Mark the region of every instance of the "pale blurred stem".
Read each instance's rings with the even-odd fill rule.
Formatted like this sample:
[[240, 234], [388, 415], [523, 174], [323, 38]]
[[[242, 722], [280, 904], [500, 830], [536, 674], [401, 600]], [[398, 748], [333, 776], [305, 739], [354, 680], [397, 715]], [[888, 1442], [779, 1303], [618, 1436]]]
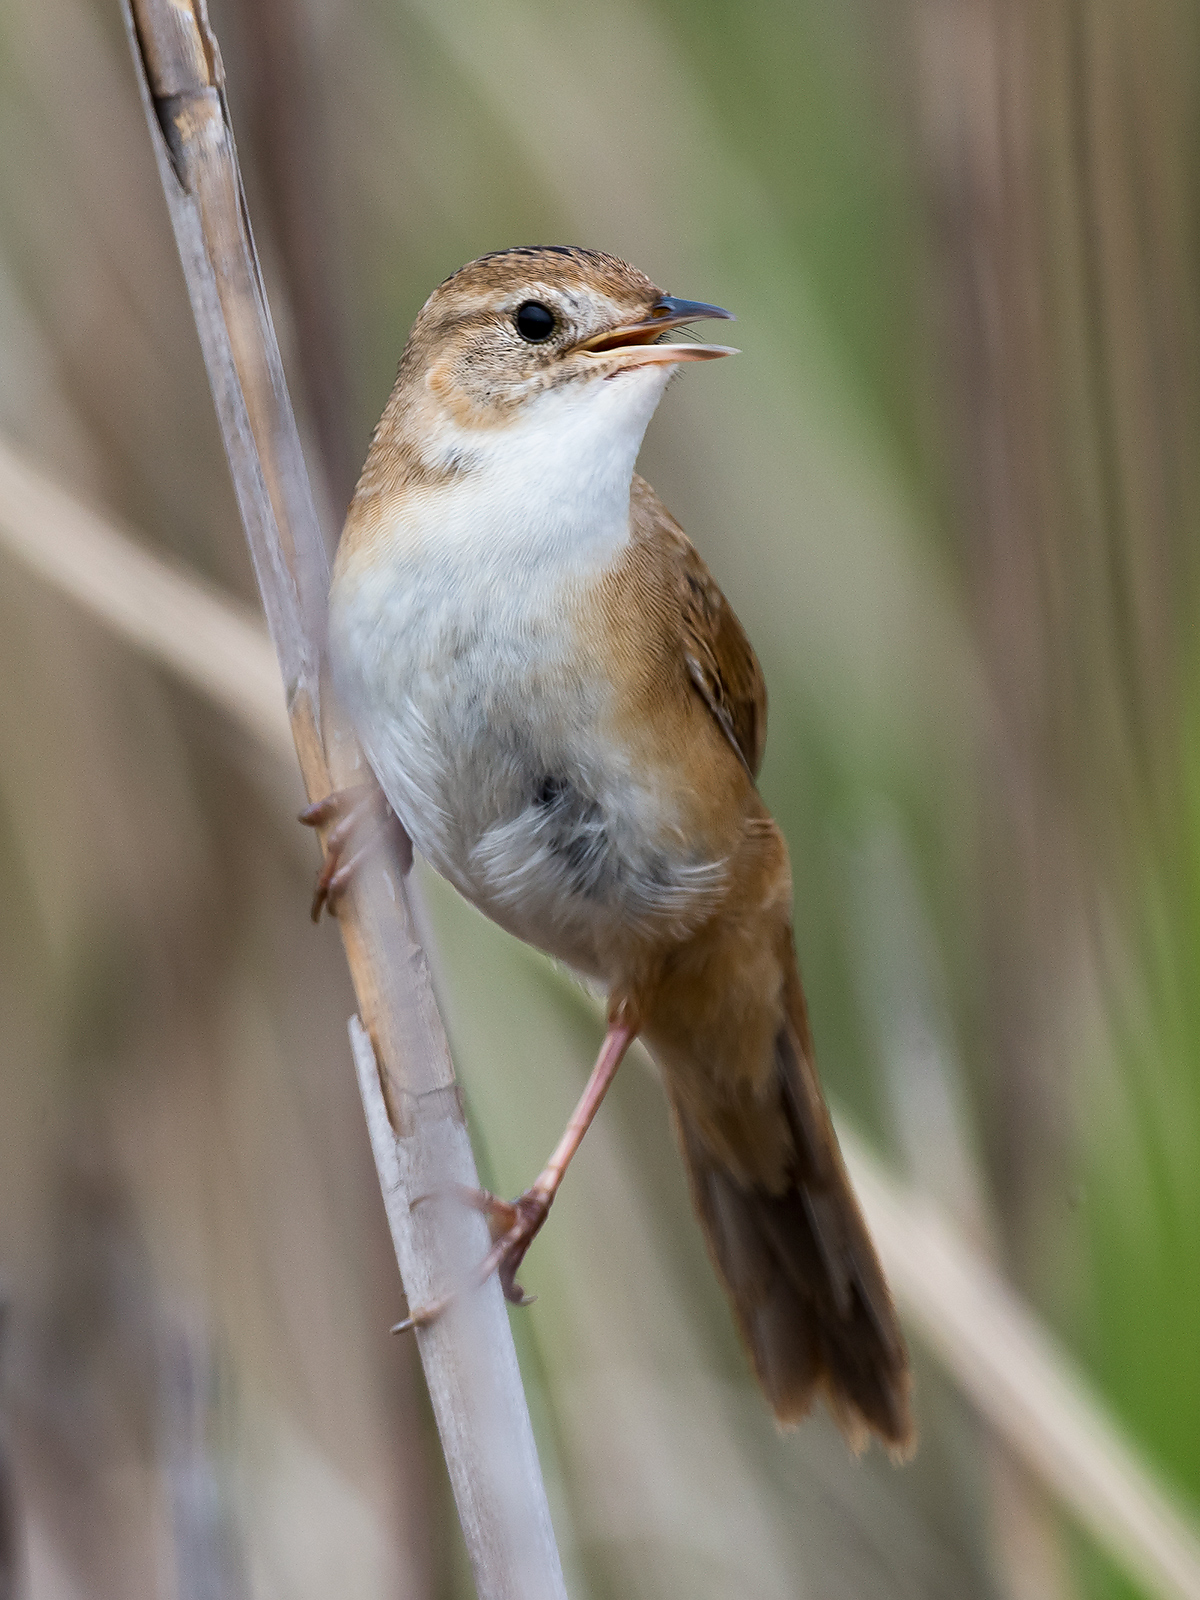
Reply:
[[[1044, 473], [1041, 420], [1046, 406], [1043, 363], [1029, 332], [1038, 326], [1038, 279], [1030, 238], [1028, 175], [1030, 92], [1023, 71], [1024, 8], [979, 0], [948, 6], [937, 0], [916, 0], [927, 187], [939, 279], [935, 313], [951, 379], [947, 431], [952, 447], [964, 574], [994, 711], [981, 739], [982, 952], [985, 1047], [990, 1076], [990, 1163], [1008, 1255], [1020, 1278], [1047, 1174], [1060, 1169], [1051, 1149], [1065, 1118], [1038, 1039], [1044, 992], [1039, 981], [1059, 955], [1073, 858], [1067, 848], [1047, 849], [1052, 819], [1038, 744], [1044, 739], [1045, 641], [1038, 628], [1043, 573], [1031, 527], [1031, 500]], [[983, 1453], [991, 1545], [999, 1586], [1009, 1600], [1068, 1595], [1051, 1507], [1003, 1448]], [[1029, 1564], [1041, 1569], [1031, 1585]]]
[[1046, 1195], [1060, 1193], [1070, 1127], [1059, 1027], [1082, 965], [1093, 958], [1088, 923], [1099, 895], [1122, 916], [1133, 914], [1147, 844], [1164, 864], [1174, 860], [1170, 795], [1177, 793], [1178, 727], [1196, 585], [1197, 338], [1188, 186], [1179, 146], [1186, 125], [1169, 65], [1175, 39], [1170, 5], [1097, 4], [1095, 0], [967, 0], [955, 6], [922, 0], [929, 181], [943, 276], [938, 304], [954, 387], [950, 432], [956, 446], [965, 569], [995, 713], [984, 746], [985, 974], [999, 1127], [994, 1164], [1014, 1258], [1023, 1277], [1045, 1258]]
[[[219, 51], [200, 0], [128, 0], [126, 17], [135, 65], [258, 582], [286, 691], [291, 729], [307, 792], [312, 800], [370, 777], [351, 731], [321, 689], [328, 565], [256, 258], [228, 115]], [[442, 1226], [437, 1206], [411, 1211], [408, 1200], [454, 1182], [478, 1186], [445, 1035], [436, 1007], [427, 962], [415, 934], [403, 878], [394, 854], [382, 847], [341, 905], [340, 927], [364, 1025], [355, 1039], [360, 1073], [367, 1040], [390, 1133], [390, 1160], [383, 1162], [376, 1117], [371, 1130], [390, 1224], [410, 1300], [419, 1305], [473, 1250], [484, 1253], [487, 1229]], [[540, 1600], [565, 1593], [510, 1331], [497, 1284], [493, 1282], [417, 1337], [478, 1592], [489, 1600]]]
[[335, 228], [331, 214], [329, 182], [323, 141], [324, 111], [315, 80], [310, 12], [294, 0], [242, 0], [238, 16], [250, 80], [250, 109], [256, 164], [263, 174], [263, 201], [268, 207], [291, 306], [306, 408], [313, 420], [332, 503], [339, 508], [348, 504], [360, 465], [350, 426], [350, 391], [339, 297], [336, 293]]
[[1146, 844], [1171, 861], [1166, 824], [1181, 686], [1179, 617], [1194, 600], [1195, 324], [1178, 160], [1176, 81], [1161, 69], [1175, 47], [1169, 7], [1078, 0], [920, 0], [929, 184], [943, 276], [937, 304], [951, 370], [965, 572], [994, 709], [981, 754], [985, 1004], [994, 1101], [992, 1165], [1017, 1280], [1049, 1302], [1060, 1296], [1075, 1121], [1065, 1067], [1074, 1043], [1066, 1010], [1102, 959], [1094, 941], [1095, 906], [1102, 903], [1133, 929]]
[[[294, 0], [240, 0], [227, 10], [241, 54], [251, 166], [258, 176], [256, 203], [265, 208], [286, 295], [294, 348], [293, 368], [303, 388], [298, 409], [309, 418], [321, 465], [329, 512], [338, 517], [352, 495], [360, 463], [361, 445], [356, 449], [352, 428], [345, 320], [337, 266], [339, 231], [334, 220], [327, 143], [327, 114], [314, 41], [314, 18], [311, 8]], [[394, 1428], [388, 1428], [395, 1470], [407, 1504], [404, 1515], [414, 1527], [428, 1520], [426, 1502], [434, 1485], [442, 1496], [440, 1475], [431, 1473], [429, 1451], [413, 1451]], [[398, 1417], [410, 1414], [410, 1375], [403, 1364], [406, 1357], [415, 1367], [416, 1349], [405, 1342], [403, 1354], [387, 1373]], [[370, 1272], [372, 1313], [378, 1315], [392, 1287], [384, 1270]]]

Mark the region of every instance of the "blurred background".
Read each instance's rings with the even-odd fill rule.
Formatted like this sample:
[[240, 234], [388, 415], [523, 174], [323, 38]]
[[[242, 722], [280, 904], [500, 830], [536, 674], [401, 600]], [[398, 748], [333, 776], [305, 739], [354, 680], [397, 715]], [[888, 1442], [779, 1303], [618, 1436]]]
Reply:
[[[824, 1077], [836, 1106], [1024, 1294], [1146, 1458], [1186, 1504], [1200, 1501], [1200, 354], [1200, 11], [1183, 0], [506, 0], [210, 0], [271, 300], [332, 542], [412, 318], [434, 284], [479, 252], [525, 242], [575, 242], [628, 257], [670, 292], [732, 307], [742, 357], [685, 374], [652, 424], [641, 467], [711, 564], [759, 650], [772, 696], [763, 790], [793, 849], [798, 942]], [[346, 1045], [351, 995], [335, 930], [306, 919], [316, 846], [294, 822], [299, 778], [202, 701], [0, 552], [0, 1595], [46, 1600], [466, 1598], [471, 1585], [413, 1347], [386, 1334], [403, 1308]], [[513, 1319], [572, 1596], [833, 1600], [1126, 1600], [1139, 1593], [1012, 1455], [917, 1342], [920, 1453], [908, 1468], [850, 1458], [824, 1415], [782, 1438], [752, 1385], [690, 1210], [658, 1085], [636, 1062], [618, 1080], [525, 1271], [538, 1303]], [[115, 0], [7, 0], [0, 31], [0, 436], [161, 553], [252, 604], [253, 580]], [[585, 998], [425, 875], [436, 971], [486, 1182], [514, 1194], [537, 1172], [578, 1094], [601, 1033]]]

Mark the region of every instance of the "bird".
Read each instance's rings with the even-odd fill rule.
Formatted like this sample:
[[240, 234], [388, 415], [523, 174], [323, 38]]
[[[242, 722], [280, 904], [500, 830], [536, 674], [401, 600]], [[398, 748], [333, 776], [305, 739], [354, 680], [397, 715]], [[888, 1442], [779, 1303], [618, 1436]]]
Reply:
[[[482, 255], [439, 284], [416, 317], [347, 515], [330, 584], [327, 649], [331, 680], [402, 834], [437, 872], [496, 923], [608, 991], [606, 1037], [576, 1113], [536, 1182], [513, 1203], [473, 1190], [462, 1197], [488, 1214], [493, 1242], [479, 1277], [497, 1271], [508, 1299], [526, 1301], [515, 1274], [628, 1047], [639, 1036], [659, 1067], [700, 1225], [757, 1378], [780, 1425], [797, 1423], [820, 1397], [856, 1452], [874, 1436], [899, 1460], [914, 1446], [909, 1359], [891, 1296], [839, 1149], [819, 1080], [794, 942], [787, 844], [756, 787], [767, 732], [764, 675], [742, 626], [698, 552], [635, 467], [644, 434], [668, 383], [684, 366], [739, 353], [725, 346], [669, 340], [672, 330], [730, 312], [663, 293], [644, 273], [614, 256], [571, 246], [528, 246]], [[341, 794], [311, 807], [304, 819], [329, 828], [313, 914], [336, 902], [365, 850], [348, 853], [366, 803], [361, 795]], [[403, 1327], [433, 1319], [436, 1306], [416, 1310]]]

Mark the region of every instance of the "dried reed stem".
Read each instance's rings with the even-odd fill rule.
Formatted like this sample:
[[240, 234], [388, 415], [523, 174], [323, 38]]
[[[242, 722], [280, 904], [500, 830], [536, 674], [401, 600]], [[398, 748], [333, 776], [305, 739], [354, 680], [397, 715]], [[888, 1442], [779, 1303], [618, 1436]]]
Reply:
[[[283, 677], [292, 734], [308, 794], [313, 800], [369, 777], [350, 727], [320, 695], [328, 564], [255, 253], [225, 96], [220, 54], [201, 0], [125, 0], [125, 15], [138, 78], [267, 620]], [[443, 1289], [488, 1248], [484, 1220], [463, 1208], [434, 1204], [412, 1211], [410, 1201], [450, 1182], [477, 1182], [450, 1056], [397, 861], [382, 849], [343, 902], [339, 922], [364, 1025], [354, 1033], [355, 1054], [388, 1214], [410, 1303], [419, 1305], [433, 1287]], [[487, 1600], [545, 1600], [566, 1595], [503, 1298], [494, 1281], [417, 1337], [478, 1591]]]
[[0, 541], [7, 551], [131, 644], [143, 650], [223, 710], [275, 755], [292, 760], [294, 751], [276, 657], [261, 623], [250, 612], [196, 577], [175, 568], [47, 477], [0, 437]]

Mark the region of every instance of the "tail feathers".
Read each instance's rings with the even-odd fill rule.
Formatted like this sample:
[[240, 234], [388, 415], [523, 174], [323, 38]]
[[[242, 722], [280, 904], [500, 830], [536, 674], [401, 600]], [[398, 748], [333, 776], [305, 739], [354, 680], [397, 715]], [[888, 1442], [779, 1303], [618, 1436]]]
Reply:
[[896, 1456], [908, 1454], [915, 1442], [907, 1355], [887, 1285], [848, 1178], [809, 1055], [795, 1028], [787, 1023], [777, 1039], [774, 1089], [789, 1134], [790, 1156], [784, 1183], [770, 1189], [749, 1184], [712, 1156], [685, 1106], [676, 1101], [676, 1112], [697, 1210], [759, 1379], [781, 1425], [795, 1424], [807, 1413], [818, 1394], [823, 1397], [853, 1449], [863, 1449], [873, 1431]]

